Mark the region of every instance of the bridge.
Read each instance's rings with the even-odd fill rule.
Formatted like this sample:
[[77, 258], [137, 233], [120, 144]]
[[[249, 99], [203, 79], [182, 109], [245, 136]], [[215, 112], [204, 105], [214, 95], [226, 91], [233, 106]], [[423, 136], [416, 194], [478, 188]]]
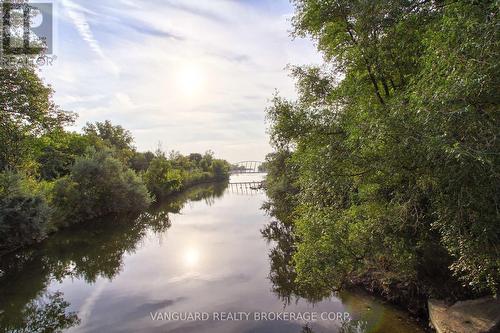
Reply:
[[247, 182], [235, 182], [229, 183], [228, 188], [230, 192], [234, 194], [245, 195], [254, 195], [263, 190], [263, 182], [261, 181], [249, 181]]
[[[247, 180], [247, 177], [239, 178], [241, 177], [235, 177], [234, 179], [232, 178], [230, 182], [228, 187], [231, 193], [243, 195], [254, 195], [263, 190], [264, 181], [260, 180]], [[243, 161], [232, 164], [231, 167], [230, 174], [235, 176], [239, 175], [248, 174], [261, 174], [266, 173], [263, 162], [259, 161]], [[261, 178], [260, 176], [255, 178]]]
[[230, 172], [231, 174], [256, 173], [265, 173], [266, 171], [264, 167], [264, 163], [261, 161], [243, 161], [232, 164]]

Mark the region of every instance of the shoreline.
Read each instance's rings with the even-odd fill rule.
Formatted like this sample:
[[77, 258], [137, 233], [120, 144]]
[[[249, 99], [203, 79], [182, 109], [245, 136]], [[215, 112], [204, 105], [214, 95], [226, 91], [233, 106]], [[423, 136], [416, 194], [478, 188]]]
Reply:
[[67, 224], [62, 226], [55, 230], [48, 232], [43, 238], [38, 240], [34, 240], [32, 243], [17, 247], [13, 249], [4, 252], [0, 252], [0, 260], [4, 257], [8, 255], [39, 244], [43, 242], [58, 232], [66, 229], [72, 226], [77, 225], [84, 224], [96, 219], [110, 218], [111, 217], [115, 218], [121, 216], [125, 216], [139, 214], [150, 209], [154, 208], [163, 203], [167, 202], [172, 199], [186, 191], [187, 191], [197, 186], [220, 183], [221, 184], [229, 182], [229, 178], [223, 180], [204, 181], [202, 182], [190, 184], [177, 191], [173, 192], [162, 198], [158, 200], [154, 200], [145, 210], [141, 211], [132, 211], [126, 212], [119, 214], [111, 214], [105, 215], [90, 219], [84, 220], [80, 222], [71, 224]]

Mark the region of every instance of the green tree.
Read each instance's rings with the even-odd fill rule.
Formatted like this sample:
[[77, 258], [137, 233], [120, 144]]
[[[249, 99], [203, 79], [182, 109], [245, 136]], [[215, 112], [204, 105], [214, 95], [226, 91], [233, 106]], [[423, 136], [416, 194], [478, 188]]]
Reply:
[[[293, 21], [296, 35], [312, 37], [326, 58], [322, 67], [294, 67], [291, 72], [297, 80], [298, 99], [292, 102], [276, 95], [268, 112], [271, 140], [277, 152], [269, 158], [268, 191], [270, 202], [267, 207], [278, 218], [291, 221], [296, 233], [297, 250], [293, 257], [299, 283], [311, 286], [338, 288], [353, 281], [368, 281], [386, 295], [393, 293], [389, 286], [400, 285], [418, 297], [458, 297], [467, 293], [470, 287], [479, 293], [487, 290], [496, 294], [500, 286], [499, 213], [500, 182], [498, 132], [500, 121], [498, 109], [499, 46], [498, 29], [499, 6], [495, 1], [395, 1], [294, 0], [296, 11]], [[273, 165], [282, 165], [284, 172], [274, 172]], [[296, 192], [286, 193], [286, 188], [297, 188]]]
[[24, 176], [9, 171], [0, 173], [0, 254], [43, 239], [47, 233], [47, 224], [51, 212], [43, 194], [34, 183], [25, 178]]
[[203, 172], [204, 171], [210, 171], [210, 167], [211, 167], [213, 159], [213, 152], [209, 151], [205, 153], [199, 163], [199, 165]]
[[158, 200], [167, 196], [168, 195], [181, 189], [182, 183], [182, 176], [180, 170], [173, 168], [171, 163], [164, 155], [157, 155], [151, 162], [147, 171], [144, 175], [145, 182], [147, 187], [155, 196]]
[[216, 180], [225, 180], [229, 178], [229, 172], [230, 166], [228, 162], [224, 160], [218, 159], [213, 159], [211, 167], [213, 175]]
[[201, 154], [197, 153], [192, 153], [188, 155], [189, 160], [193, 162], [195, 166], [199, 166], [200, 163], [203, 157]]
[[102, 141], [106, 147], [113, 149], [117, 158], [126, 163], [134, 156], [135, 148], [133, 145], [133, 137], [131, 132], [118, 125], [113, 125], [108, 119], [103, 122], [89, 123], [83, 128], [85, 134], [93, 139], [98, 149], [101, 146], [100, 141]]
[[154, 158], [155, 157], [154, 153], [148, 151], [144, 153], [142, 152], [134, 152], [134, 153], [129, 162], [130, 166], [134, 171], [139, 172], [144, 172], [148, 169], [151, 162]]
[[150, 196], [143, 182], [132, 170], [125, 166], [118, 160], [110, 156], [109, 152], [96, 152], [90, 156], [81, 158], [74, 164], [69, 175], [56, 181], [53, 193], [53, 203], [56, 208], [56, 222], [64, 224], [88, 220], [105, 215], [140, 211], [146, 208], [151, 202]]
[[36, 139], [48, 133], [62, 129], [64, 125], [72, 123], [74, 119], [74, 115], [60, 109], [52, 100], [53, 89], [39, 78], [34, 68], [11, 68], [1, 67], [0, 72], [0, 125], [0, 170], [24, 168], [29, 169], [30, 163], [34, 158], [34, 148]]
[[84, 156], [88, 149], [93, 146], [93, 140], [87, 136], [72, 132], [67, 132], [63, 130], [58, 130], [42, 137], [36, 142], [39, 151], [37, 154], [37, 162], [39, 166], [39, 176], [45, 180], [53, 180], [68, 175], [72, 166], [78, 157]]

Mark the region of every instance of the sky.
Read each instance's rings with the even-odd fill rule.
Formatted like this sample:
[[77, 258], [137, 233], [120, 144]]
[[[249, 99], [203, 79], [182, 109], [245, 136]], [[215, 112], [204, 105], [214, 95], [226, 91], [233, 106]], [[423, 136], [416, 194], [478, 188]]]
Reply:
[[56, 0], [55, 5], [55, 60], [52, 65], [42, 67], [42, 77], [55, 89], [54, 100], [61, 108], [78, 114], [77, 123], [69, 129], [79, 131], [88, 122], [108, 120], [131, 131], [135, 139], [135, 145], [139, 151], [155, 150], [160, 146], [163, 151], [177, 150], [182, 153], [214, 151], [216, 156], [235, 162], [246, 160], [262, 160], [271, 149], [266, 131], [265, 110], [276, 89], [283, 97], [294, 98], [294, 82], [285, 68], [288, 64], [299, 65], [319, 63], [321, 59], [310, 40], [293, 39], [290, 35], [293, 8], [287, 0], [101, 0], [97, 1], [71, 0]]

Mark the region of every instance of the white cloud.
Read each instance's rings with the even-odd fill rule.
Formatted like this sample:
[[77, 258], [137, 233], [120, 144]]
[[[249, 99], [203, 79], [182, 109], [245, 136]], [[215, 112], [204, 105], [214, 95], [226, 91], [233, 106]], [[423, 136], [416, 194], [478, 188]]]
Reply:
[[114, 63], [105, 55], [100, 46], [94, 35], [86, 18], [86, 14], [96, 15], [96, 13], [85, 8], [69, 0], [63, 0], [63, 5], [65, 6], [67, 13], [69, 17], [72, 21], [79, 33], [82, 38], [89, 46], [100, 58], [104, 60], [108, 68], [112, 69], [116, 73], [120, 72], [118, 66]]
[[[292, 41], [289, 35], [290, 24], [287, 15], [272, 12], [237, 1], [156, 1], [151, 0], [142, 2], [140, 8], [127, 5], [128, 0], [117, 1], [105, 0], [93, 4], [81, 1], [88, 9], [69, 0], [64, 0], [72, 23], [85, 43], [69, 47], [70, 38], [59, 40], [61, 53], [55, 67], [44, 69], [45, 77], [56, 88], [55, 100], [65, 108], [65, 103], [80, 115], [78, 127], [86, 122], [108, 119], [132, 130], [139, 150], [155, 149], [159, 140], [166, 149], [177, 149], [183, 152], [215, 150], [218, 155], [231, 160], [262, 159], [270, 149], [265, 131], [264, 110], [276, 87], [284, 96], [294, 96], [294, 83], [283, 69], [288, 63], [299, 64], [317, 63], [320, 59], [310, 42], [299, 40]], [[187, 65], [199, 72], [200, 87], [192, 94], [182, 93], [186, 82], [178, 76]], [[98, 96], [102, 98], [78, 100], [69, 96]], [[80, 51], [89, 46], [93, 49], [94, 57]], [[118, 64], [120, 71], [109, 70], [110, 63]], [[89, 18], [96, 19], [90, 30]], [[70, 27], [65, 26], [63, 30], [67, 35]], [[111, 60], [103, 63], [106, 54]]]

